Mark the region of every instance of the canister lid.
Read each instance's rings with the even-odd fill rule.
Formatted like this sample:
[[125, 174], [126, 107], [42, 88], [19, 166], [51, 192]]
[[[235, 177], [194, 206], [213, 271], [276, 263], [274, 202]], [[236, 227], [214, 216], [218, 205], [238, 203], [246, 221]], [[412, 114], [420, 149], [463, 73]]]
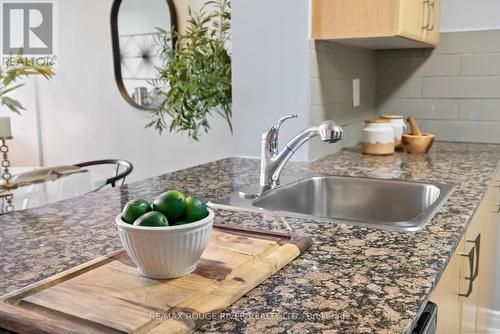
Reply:
[[365, 120], [365, 123], [390, 123], [390, 120], [388, 119], [382, 119], [378, 118], [380, 119], [369, 119]]
[[404, 119], [404, 116], [400, 115], [381, 115], [380, 117], [383, 119], [389, 119], [387, 120], [396, 119]]

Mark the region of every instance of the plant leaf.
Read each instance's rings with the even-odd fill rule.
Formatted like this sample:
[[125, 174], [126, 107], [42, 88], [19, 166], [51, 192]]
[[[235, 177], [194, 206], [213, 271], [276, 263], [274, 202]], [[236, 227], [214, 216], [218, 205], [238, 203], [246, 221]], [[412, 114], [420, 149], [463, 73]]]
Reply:
[[50, 80], [55, 74], [51, 66], [47, 65], [41, 66], [35, 64], [27, 58], [23, 56], [23, 51], [21, 48], [16, 56], [10, 55], [0, 68], [0, 104], [5, 106], [14, 113], [20, 114], [20, 111], [25, 109], [20, 102], [7, 96], [7, 94], [25, 85], [22, 83], [10, 86], [18, 80], [26, 78], [35, 75], [40, 75]]
[[14, 90], [23, 86], [24, 86], [24, 83], [22, 83], [6, 89], [0, 89], [0, 96], [2, 96]]
[[[151, 121], [146, 124], [146, 128], [153, 128], [161, 134], [165, 130], [175, 133], [179, 132], [186, 133], [189, 138], [197, 141], [201, 130], [208, 132], [210, 128], [209, 119], [214, 111], [227, 121], [229, 128], [232, 133], [231, 115], [232, 117], [231, 90], [231, 55], [225, 44], [230, 40], [231, 16], [230, 12], [231, 4], [230, 0], [208, 0], [199, 11], [195, 12], [189, 7], [185, 33], [172, 32], [168, 33], [161, 29], [157, 29], [160, 35], [154, 39], [161, 49], [162, 65], [157, 67], [158, 77], [151, 81], [154, 86], [154, 92], [161, 101], [156, 109], [151, 111]], [[173, 37], [177, 38], [173, 48], [171, 44]]]

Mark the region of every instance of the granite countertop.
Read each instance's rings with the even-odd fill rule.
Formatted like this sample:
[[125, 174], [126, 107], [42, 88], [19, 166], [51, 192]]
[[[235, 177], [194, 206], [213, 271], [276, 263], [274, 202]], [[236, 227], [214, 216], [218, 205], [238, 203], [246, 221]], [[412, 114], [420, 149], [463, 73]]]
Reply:
[[[429, 155], [409, 155], [402, 153], [384, 157], [365, 156], [352, 149], [309, 163], [290, 162], [285, 168], [285, 173], [301, 172], [437, 182], [457, 185], [456, 190], [438, 213], [423, 230], [416, 232], [397, 232], [336, 223], [330, 220], [319, 221], [253, 213], [216, 210], [216, 222], [293, 233], [307, 233], [315, 239], [312, 248], [227, 309], [223, 318], [207, 324], [199, 331], [237, 333], [249, 332], [270, 333], [405, 333], [410, 329], [429, 296], [432, 289], [461, 238], [495, 171], [500, 157], [500, 145], [449, 143], [437, 143]], [[174, 188], [210, 199], [218, 198], [245, 185], [258, 183], [259, 159], [228, 158], [203, 165], [42, 207], [0, 217], [0, 294], [4, 294], [121, 248], [114, 223], [114, 218], [128, 200], [138, 197], [150, 199], [167, 189]]]

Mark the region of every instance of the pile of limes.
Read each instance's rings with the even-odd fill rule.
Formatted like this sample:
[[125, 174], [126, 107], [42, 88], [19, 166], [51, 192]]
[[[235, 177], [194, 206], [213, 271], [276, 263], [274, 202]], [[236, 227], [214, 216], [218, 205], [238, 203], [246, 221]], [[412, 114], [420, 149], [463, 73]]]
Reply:
[[194, 196], [185, 197], [183, 193], [177, 190], [170, 190], [156, 197], [152, 204], [144, 199], [136, 199], [129, 202], [125, 205], [122, 215], [122, 219], [125, 223], [142, 226], [159, 227], [187, 224], [198, 221], [208, 216], [208, 210], [204, 201], [198, 197]]

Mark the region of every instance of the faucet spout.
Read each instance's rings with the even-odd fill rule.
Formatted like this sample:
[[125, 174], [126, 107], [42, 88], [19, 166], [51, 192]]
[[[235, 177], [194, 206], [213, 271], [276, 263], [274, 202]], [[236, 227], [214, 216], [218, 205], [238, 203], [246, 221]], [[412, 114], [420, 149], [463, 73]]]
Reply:
[[[343, 129], [333, 121], [325, 121], [318, 125], [306, 129], [298, 134], [286, 144], [284, 148], [278, 151], [277, 146], [277, 130], [270, 135], [271, 131], [276, 130], [275, 126], [263, 134], [262, 148], [261, 175], [260, 181], [261, 193], [273, 188], [279, 184], [279, 179], [282, 171], [285, 165], [294, 153], [306, 142], [314, 137], [319, 136], [322, 141], [328, 143], [334, 143], [340, 141], [343, 136]], [[271, 137], [274, 141], [269, 140]]]

